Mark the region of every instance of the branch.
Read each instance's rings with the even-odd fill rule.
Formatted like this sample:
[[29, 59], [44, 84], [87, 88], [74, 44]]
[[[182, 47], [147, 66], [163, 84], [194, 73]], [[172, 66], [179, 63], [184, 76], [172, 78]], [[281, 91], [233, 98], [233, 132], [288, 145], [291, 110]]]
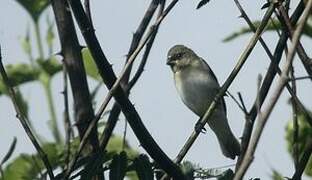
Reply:
[[[303, 64], [305, 68], [305, 69], [309, 75], [310, 76], [312, 76], [312, 59], [309, 58], [303, 47], [301, 43], [299, 41], [297, 48], [297, 52], [301, 61]], [[290, 36], [291, 37], [292, 37], [294, 33], [294, 29], [291, 23], [287, 13], [285, 9], [282, 5], [279, 5], [278, 7], [280, 14], [283, 19], [279, 20], [282, 21], [280, 22], [285, 24], [288, 32]]]
[[65, 133], [65, 144], [66, 150], [65, 163], [66, 164], [65, 168], [67, 168], [69, 164], [70, 154], [70, 141], [72, 133], [72, 127], [69, 114], [68, 94], [68, 90], [67, 75], [68, 72], [67, 72], [65, 64], [63, 64], [63, 84], [64, 82], [63, 89], [64, 103], [64, 110], [63, 114]]
[[297, 180], [301, 179], [301, 177], [311, 156], [312, 150], [312, 139], [309, 139], [309, 140], [306, 146], [302, 156], [299, 162], [295, 172], [292, 178], [292, 180]]
[[[299, 130], [298, 117], [298, 113], [299, 109], [296, 102], [292, 97], [291, 99], [292, 112], [293, 124], [294, 129], [293, 132], [293, 145], [292, 149], [293, 151], [292, 153], [294, 161], [294, 166], [296, 170], [298, 168], [299, 156], [299, 145], [298, 141], [299, 135]], [[292, 91], [293, 89], [294, 94], [297, 94], [297, 86], [296, 81], [291, 81], [292, 87]], [[294, 79], [294, 72], [295, 74], [293, 63], [290, 70], [290, 78], [293, 79]]]
[[[259, 27], [256, 32], [250, 40], [247, 46], [239, 58], [239, 59], [236, 65], [233, 69], [233, 70], [225, 82], [222, 86], [218, 93], [215, 97], [213, 102], [210, 105], [208, 109], [204, 115], [200, 120], [201, 121], [197, 123], [200, 125], [199, 128], [203, 128], [206, 123], [207, 123], [213, 112], [217, 104], [217, 103], [224, 94], [233, 81], [240, 70], [244, 64], [255, 46], [265, 27], [273, 12], [274, 8], [274, 4], [272, 2], [269, 7], [263, 18], [263, 19]], [[177, 163], [181, 162], [184, 157], [198, 136], [200, 132], [194, 131], [193, 132], [179, 153], [175, 160]]]
[[[127, 58], [126, 62], [128, 62], [128, 58], [138, 46], [140, 41], [143, 36], [143, 35], [147, 28], [147, 26], [150, 22], [159, 3], [159, 0], [153, 0], [149, 6], [139, 26], [136, 31], [133, 35], [133, 38], [129, 49]], [[117, 102], [115, 102], [113, 106], [109, 116], [105, 127], [103, 131], [102, 136], [100, 139], [100, 143], [101, 149], [100, 151], [103, 151], [105, 149], [110, 137], [111, 137], [113, 130], [114, 129], [121, 111], [121, 110]], [[127, 94], [128, 95], [130, 91], [131, 87], [129, 89], [129, 86], [128, 81], [130, 76], [131, 68], [129, 68], [129, 69], [122, 80], [121, 84], [122, 83]], [[141, 61], [140, 68], [143, 64], [143, 68], [145, 65], [145, 63], [147, 59], [147, 56], [145, 60], [144, 56], [146, 53], [149, 54], [149, 52], [145, 51], [143, 57]], [[141, 74], [136, 75], [134, 76], [138, 79], [139, 78]], [[134, 84], [130, 82], [130, 84]], [[151, 41], [150, 39], [149, 42]]]
[[[104, 130], [100, 139], [100, 147], [101, 151], [105, 149], [113, 130], [115, 126], [121, 110], [118, 104], [116, 102], [113, 106], [113, 107]], [[151, 49], [158, 31], [156, 29], [154, 33], [148, 41], [146, 45], [145, 51], [142, 58], [141, 62], [136, 72], [125, 88], [125, 90], [129, 95], [131, 88], [135, 85], [139, 78], [142, 74], [148, 58]], [[165, 1], [166, 0], [161, 0], [159, 8], [159, 12], [157, 18], [158, 19], [161, 15], [164, 9]], [[146, 11], [150, 13], [150, 10]], [[142, 19], [147, 19], [145, 18], [144, 18]], [[145, 16], [147, 15], [146, 13]]]
[[[261, 87], [259, 93], [259, 97], [255, 101], [251, 109], [248, 114], [249, 114], [246, 121], [245, 122], [241, 143], [241, 154], [238, 159], [236, 167], [237, 170], [239, 166], [245, 153], [248, 146], [253, 128], [253, 126], [255, 119], [257, 115], [257, 108], [260, 104], [260, 108], [261, 107], [265, 99], [272, 84], [273, 80], [275, 76], [278, 71], [277, 68], [282, 56], [283, 51], [286, 45], [288, 34], [283, 31], [279, 40], [276, 46], [273, 57], [270, 57], [270, 52], [268, 48], [265, 48], [266, 51], [270, 58], [274, 58], [273, 59], [270, 64], [267, 72], [265, 76]], [[293, 24], [297, 22], [304, 8], [304, 4], [300, 1], [292, 16], [291, 20]], [[247, 15], [243, 10], [238, 1], [234, 1], [240, 10], [242, 14], [242, 17], [244, 17], [248, 24], [252, 24]], [[264, 41], [260, 40], [261, 45], [265, 45]]]
[[[67, 2], [63, 0], [52, 0], [51, 2], [56, 21], [57, 28], [59, 36], [61, 47], [61, 54], [64, 58], [64, 63], [69, 76], [73, 96], [74, 104], [74, 108], [75, 118], [74, 118], [78, 128], [80, 138], [81, 140], [85, 133], [90, 122], [94, 118], [94, 114], [85, 70], [82, 59], [81, 48], [79, 44], [76, 32], [71, 14], [68, 9], [69, 7]], [[91, 131], [91, 135], [88, 139], [88, 143], [92, 146], [92, 151], [96, 152], [99, 146], [96, 124]], [[100, 178], [103, 175], [99, 174]]]
[[[185, 179], [185, 178], [178, 166], [173, 163], [167, 155], [163, 152], [147, 130], [142, 121], [139, 115], [119, 84], [122, 77], [122, 75], [117, 79], [109, 63], [106, 58], [96, 37], [94, 30], [91, 28], [86, 15], [83, 10], [82, 6], [80, 2], [75, 0], [69, 0], [70, 5], [73, 12], [80, 28], [83, 36], [94, 60], [98, 68], [100, 74], [104, 82], [110, 91], [107, 96], [108, 99], [111, 96], [113, 96], [120, 106], [124, 114], [133, 130], [143, 147], [154, 160], [171, 176], [176, 179]], [[146, 35], [140, 46], [136, 50], [129, 58], [129, 61], [121, 74], [125, 75], [124, 74], [127, 69], [132, 63], [144, 45], [151, 36], [156, 26], [157, 27], [178, 1], [179, 0], [173, 0], [171, 4], [167, 8], [164, 12], [162, 16], [158, 19], [156, 23], [150, 30]]]
[[84, 0], [84, 5], [86, 14], [90, 23], [91, 27], [94, 28], [93, 25], [92, 17], [90, 7], [90, 0]]
[[12, 86], [5, 70], [2, 62], [1, 47], [0, 48], [0, 71], [2, 78], [3, 81], [8, 90], [8, 93], [14, 106], [16, 113], [17, 113], [16, 116], [19, 120], [28, 137], [31, 141], [37, 151], [47, 170], [50, 179], [54, 179], [53, 169], [52, 168], [47, 156], [41, 147], [33, 133], [27, 123], [28, 121], [26, 116], [24, 115], [22, 110], [18, 103], [15, 92]]
[[266, 109], [264, 110], [259, 118], [254, 134], [248, 146], [247, 150], [240, 167], [238, 169], [235, 175], [234, 180], [241, 180], [249, 167], [253, 159], [254, 153], [256, 149], [261, 135], [265, 125], [275, 105], [281, 94], [281, 93], [285, 86], [288, 80], [287, 79], [288, 75], [296, 50], [299, 40], [301, 36], [304, 25], [305, 24], [309, 14], [311, 6], [312, 6], [312, 0], [309, 0], [309, 2], [303, 12], [302, 18], [300, 23], [299, 23], [297, 28], [292, 39], [292, 43], [288, 55], [286, 59], [286, 63], [282, 71], [282, 74], [277, 84], [276, 90], [274, 91]]

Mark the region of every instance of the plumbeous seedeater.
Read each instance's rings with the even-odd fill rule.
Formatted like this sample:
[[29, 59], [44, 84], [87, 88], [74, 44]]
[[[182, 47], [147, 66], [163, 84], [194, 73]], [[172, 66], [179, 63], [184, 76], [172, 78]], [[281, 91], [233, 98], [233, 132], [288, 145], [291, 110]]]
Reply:
[[[187, 107], [200, 117], [204, 115], [220, 88], [219, 84], [213, 72], [206, 62], [189, 48], [182, 45], [176, 45], [169, 50], [167, 58], [167, 65], [169, 65], [174, 75], [175, 86], [182, 100]], [[240, 154], [240, 145], [230, 129], [226, 115], [226, 107], [223, 97], [218, 104], [210, 119], [207, 121], [210, 127], [216, 135], [223, 153], [227, 157], [233, 159]]]

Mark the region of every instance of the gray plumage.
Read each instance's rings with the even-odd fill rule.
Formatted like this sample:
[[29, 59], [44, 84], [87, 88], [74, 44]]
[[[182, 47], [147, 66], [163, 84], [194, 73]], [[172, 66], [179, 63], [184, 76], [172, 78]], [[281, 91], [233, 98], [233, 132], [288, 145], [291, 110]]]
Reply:
[[[171, 68], [174, 74], [175, 85], [178, 92], [184, 104], [196, 114], [200, 117], [202, 117], [218, 92], [220, 87], [216, 77], [208, 65], [203, 59], [198, 56], [190, 49], [182, 45], [176, 45], [169, 50], [167, 63]], [[216, 109], [211, 117], [208, 121], [210, 127], [216, 135], [220, 145], [222, 151], [225, 156], [233, 159], [240, 154], [240, 146], [237, 140], [230, 129], [226, 115], [226, 108], [223, 97], [221, 101], [218, 105]]]

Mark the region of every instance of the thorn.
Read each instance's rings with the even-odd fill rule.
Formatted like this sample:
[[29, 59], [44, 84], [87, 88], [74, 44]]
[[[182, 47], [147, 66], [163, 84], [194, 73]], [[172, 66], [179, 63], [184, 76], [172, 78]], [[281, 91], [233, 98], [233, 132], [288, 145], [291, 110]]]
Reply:
[[269, 7], [270, 6], [270, 2], [268, 2], [264, 4], [261, 8], [261, 10], [262, 10]]

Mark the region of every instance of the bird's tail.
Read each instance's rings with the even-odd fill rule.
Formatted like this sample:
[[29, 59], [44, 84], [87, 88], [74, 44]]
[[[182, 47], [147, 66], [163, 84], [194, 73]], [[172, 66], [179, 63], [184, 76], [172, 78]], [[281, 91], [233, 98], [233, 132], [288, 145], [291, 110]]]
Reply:
[[241, 150], [240, 149], [240, 145], [239, 143], [232, 133], [226, 136], [222, 135], [223, 136], [217, 136], [218, 138], [219, 143], [223, 154], [227, 157], [233, 159], [235, 159], [235, 155], [236, 156], [240, 155]]
[[[224, 155], [225, 156], [232, 159], [235, 159], [235, 155], [236, 156], [240, 155], [241, 149], [240, 150], [240, 145], [238, 141], [233, 134], [231, 130], [227, 121], [226, 115], [220, 115], [224, 113], [216, 111], [217, 114], [218, 112], [218, 115], [213, 115], [211, 119], [208, 122], [209, 125], [216, 135], [220, 145], [222, 152]], [[220, 118], [223, 117], [225, 118]]]

